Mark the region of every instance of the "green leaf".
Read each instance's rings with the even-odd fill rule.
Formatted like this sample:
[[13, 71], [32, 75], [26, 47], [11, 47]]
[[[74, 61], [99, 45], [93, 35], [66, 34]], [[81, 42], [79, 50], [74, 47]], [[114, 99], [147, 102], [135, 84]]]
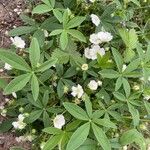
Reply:
[[43, 72], [47, 70], [57, 63], [58, 59], [54, 58], [50, 58], [49, 60], [45, 62], [40, 66], [38, 68], [37, 67], [35, 71], [38, 72]]
[[63, 28], [66, 29], [66, 25], [67, 25], [69, 19], [68, 10], [66, 9], [63, 14]]
[[146, 63], [150, 61], [150, 56], [149, 58], [150, 54], [150, 44], [149, 42], [145, 56], [145, 58], [144, 62]]
[[148, 114], [150, 115], [150, 103], [146, 101], [144, 101], [144, 104]]
[[45, 108], [47, 106], [49, 99], [49, 91], [47, 89], [44, 93], [44, 95], [42, 101], [42, 102]]
[[70, 139], [67, 145], [67, 146], [66, 150], [75, 150], [76, 149], [86, 141], [84, 140], [86, 140], [89, 133], [90, 127], [90, 122], [88, 122], [78, 128], [73, 134]]
[[36, 24], [35, 20], [26, 15], [22, 14], [19, 15], [21, 16], [19, 16], [23, 22], [24, 22], [32, 26], [35, 26]]
[[108, 119], [103, 118], [105, 119], [95, 119], [97, 118], [93, 119], [93, 122], [99, 125], [110, 128], [115, 128], [116, 129], [117, 128], [115, 124]]
[[129, 0], [135, 4], [140, 7], [141, 6], [139, 1], [137, 0]]
[[140, 64], [140, 59], [139, 58], [134, 60], [127, 66], [127, 67], [123, 73], [125, 73], [123, 74], [129, 73], [137, 69]]
[[11, 94], [12, 92], [16, 92], [20, 90], [24, 87], [25, 87], [25, 86], [29, 81], [31, 77], [31, 75], [29, 72], [28, 74], [24, 74], [17, 77], [10, 82], [6, 87], [4, 91], [5, 94]]
[[120, 75], [118, 72], [111, 69], [105, 69], [101, 71], [100, 70], [99, 75], [100, 73], [103, 78], [108, 78], [113, 79], [114, 78], [118, 78]]
[[123, 59], [120, 53], [114, 48], [112, 48], [112, 52], [116, 63], [117, 65], [117, 69], [118, 67], [119, 72], [122, 72], [123, 60]]
[[62, 23], [63, 19], [62, 20], [63, 16], [60, 10], [58, 9], [53, 9], [53, 13], [55, 17], [59, 20], [60, 23]]
[[114, 92], [113, 94], [118, 100], [123, 101], [125, 102], [126, 100], [126, 98], [122, 93], [118, 92]]
[[124, 78], [120, 77], [116, 80], [115, 89], [115, 91], [118, 91], [122, 84], [122, 79]]
[[57, 93], [59, 98], [61, 98], [64, 94], [64, 85], [62, 81], [60, 79], [58, 82], [57, 89]]
[[75, 17], [68, 22], [66, 26], [67, 28], [71, 28], [78, 27], [86, 18], [87, 17], [78, 16], [76, 17]]
[[38, 30], [34, 32], [33, 37], [37, 39], [38, 42], [40, 47], [43, 47], [45, 43], [45, 39], [44, 30], [40, 29], [38, 29]]
[[49, 6], [44, 4], [39, 4], [41, 5], [37, 5], [32, 11], [32, 14], [41, 14], [46, 13], [52, 10], [53, 9]]
[[29, 116], [30, 117], [26, 118], [26, 122], [29, 123], [31, 123], [37, 120], [41, 115], [43, 111], [44, 110], [34, 110], [36, 111], [32, 111]]
[[54, 135], [58, 134], [62, 134], [64, 132], [62, 130], [54, 127], [46, 127], [48, 128], [44, 128], [42, 131], [46, 133]]
[[131, 90], [130, 85], [127, 79], [123, 78], [122, 82], [123, 84], [124, 89], [126, 94], [126, 97], [129, 97], [130, 93]]
[[66, 49], [66, 48], [68, 44], [68, 35], [66, 31], [63, 31], [60, 36], [60, 45], [63, 50]]
[[67, 33], [73, 36], [73, 37], [78, 39], [78, 40], [86, 43], [86, 38], [85, 37], [80, 31], [72, 29], [68, 29], [70, 30], [67, 30]]
[[133, 129], [129, 130], [123, 133], [123, 134], [120, 139], [120, 143], [123, 145], [127, 145], [132, 143], [135, 142], [137, 143], [135, 144], [138, 144], [141, 148], [141, 150], [146, 150], [146, 145], [145, 140], [142, 135], [143, 134], [139, 133], [136, 129]]
[[51, 121], [49, 116], [47, 112], [45, 110], [43, 113], [43, 117], [44, 127], [48, 127], [50, 125], [50, 121]]
[[77, 72], [75, 67], [70, 67], [65, 73], [63, 76], [63, 78], [69, 78], [74, 76]]
[[111, 145], [109, 141], [109, 140], [105, 134], [103, 130], [93, 123], [92, 124], [92, 128], [95, 136], [101, 146], [104, 150], [111, 150]]
[[35, 68], [39, 62], [40, 58], [40, 49], [39, 44], [36, 38], [32, 38], [32, 39], [29, 50], [29, 56], [32, 67]]
[[12, 122], [15, 120], [13, 119], [8, 119], [4, 121], [2, 121], [2, 123], [0, 125], [0, 133], [8, 132], [12, 127]]
[[31, 80], [31, 89], [34, 100], [37, 100], [39, 93], [39, 83], [37, 78], [35, 74], [33, 74]]
[[57, 30], [53, 30], [50, 34], [50, 36], [54, 36], [59, 34], [62, 33], [63, 30], [61, 29], [55, 29]]
[[53, 150], [54, 148], [55, 147], [56, 147], [58, 143], [59, 143], [62, 138], [62, 135], [56, 135], [52, 137], [46, 142], [46, 143], [43, 149], [44, 150]]
[[85, 111], [80, 107], [75, 104], [67, 102], [65, 102], [64, 105], [65, 108], [71, 115], [80, 120], [89, 120], [89, 119]]
[[0, 49], [0, 59], [6, 63], [10, 64], [13, 68], [25, 71], [31, 71], [30, 67], [29, 66], [25, 61], [26, 60], [22, 59], [23, 58], [17, 55], [13, 52], [12, 52], [5, 50]]
[[5, 79], [0, 79], [0, 88], [4, 89], [7, 85], [7, 83]]
[[15, 28], [10, 31], [9, 30], [9, 34], [8, 32], [9, 36], [16, 36], [19, 35], [17, 36], [21, 35], [31, 33], [36, 30], [37, 30], [37, 27], [31, 26], [23, 26]]
[[131, 113], [133, 120], [133, 122], [134, 126], [138, 126], [139, 124], [140, 118], [138, 110], [134, 108], [131, 104], [128, 103], [129, 111]]
[[87, 113], [91, 119], [92, 115], [92, 104], [87, 94], [84, 94], [83, 99], [84, 100]]

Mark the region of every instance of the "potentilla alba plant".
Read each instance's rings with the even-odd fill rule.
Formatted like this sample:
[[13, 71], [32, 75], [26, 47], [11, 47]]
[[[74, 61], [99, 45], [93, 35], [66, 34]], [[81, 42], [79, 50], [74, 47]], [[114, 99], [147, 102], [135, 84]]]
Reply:
[[0, 49], [0, 63], [2, 68], [0, 70], [0, 88], [7, 100], [0, 104], [1, 108], [0, 112], [5, 121], [0, 124], [0, 132], [16, 132], [18, 142], [25, 141], [30, 141], [32, 145], [32, 149], [55, 150], [84, 150], [120, 150], [124, 149], [147, 150], [150, 136], [149, 132], [150, 112], [150, 50], [149, 13], [149, 3], [145, 1], [132, 0], [128, 1], [110, 0], [43, 0], [38, 3], [31, 3], [29, 8], [33, 8], [30, 13], [24, 12], [20, 13], [20, 18], [23, 22], [22, 26], [13, 29], [7, 33], [11, 37], [12, 45], [9, 49]]

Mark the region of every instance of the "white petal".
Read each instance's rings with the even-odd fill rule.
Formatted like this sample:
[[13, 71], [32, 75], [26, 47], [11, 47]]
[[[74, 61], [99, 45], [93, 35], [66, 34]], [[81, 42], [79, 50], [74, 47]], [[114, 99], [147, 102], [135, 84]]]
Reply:
[[94, 25], [95, 24], [97, 27], [100, 23], [100, 20], [98, 16], [94, 14], [91, 14], [91, 18]]

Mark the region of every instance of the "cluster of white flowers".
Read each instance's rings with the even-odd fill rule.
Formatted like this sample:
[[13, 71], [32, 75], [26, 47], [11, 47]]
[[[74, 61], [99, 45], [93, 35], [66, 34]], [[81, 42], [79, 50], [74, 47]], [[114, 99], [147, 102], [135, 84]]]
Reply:
[[88, 87], [92, 90], [97, 90], [98, 86], [101, 86], [102, 85], [102, 81], [98, 81], [98, 82], [94, 80], [91, 80], [88, 85]]
[[90, 35], [90, 42], [97, 45], [97, 44], [106, 43], [104, 42], [109, 42], [113, 39], [113, 35], [112, 37], [111, 33], [103, 31], [96, 33]]
[[15, 139], [18, 143], [22, 142], [26, 142], [27, 141], [32, 142], [34, 138], [34, 136], [32, 135], [27, 135], [23, 136], [20, 136], [15, 138]]
[[61, 129], [65, 124], [65, 119], [63, 115], [61, 114], [62, 115], [58, 115], [54, 118], [53, 123], [55, 128]]
[[82, 86], [78, 84], [75, 88], [75, 86], [72, 87], [72, 91], [71, 95], [75, 96], [73, 97], [81, 98], [84, 93]]
[[20, 129], [20, 130], [25, 128], [26, 124], [26, 123], [23, 122], [25, 118], [26, 117], [22, 114], [21, 113], [18, 117], [18, 120], [12, 123], [13, 127], [16, 129]]
[[86, 58], [94, 60], [97, 59], [97, 54], [100, 54], [101, 56], [105, 55], [105, 51], [104, 48], [100, 48], [100, 46], [98, 45], [92, 45], [91, 48], [86, 48], [84, 52], [84, 54]]
[[23, 39], [17, 36], [16, 35], [13, 39], [12, 37], [10, 38], [13, 44], [14, 45], [18, 48], [22, 48], [20, 49], [25, 48], [25, 42], [26, 41], [22, 40]]
[[0, 106], [0, 110], [1, 114], [0, 112], [1, 116], [6, 117], [7, 111], [3, 105]]

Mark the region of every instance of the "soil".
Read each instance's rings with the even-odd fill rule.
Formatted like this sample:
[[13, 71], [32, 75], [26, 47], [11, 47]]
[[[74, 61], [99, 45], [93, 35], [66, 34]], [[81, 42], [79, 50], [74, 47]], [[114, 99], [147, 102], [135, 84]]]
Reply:
[[[26, 6], [25, 0], [0, 0], [0, 48], [9, 48], [11, 43], [10, 38], [7, 33], [8, 33], [9, 30], [13, 28], [21, 25], [22, 23], [19, 17], [18, 11], [16, 13], [16, 10], [22, 11], [25, 10]], [[19, 146], [25, 149], [26, 150], [30, 150], [31, 148], [31, 143], [25, 142], [20, 142], [18, 143], [15, 139], [15, 134], [11, 132], [7, 132], [7, 133], [0, 134], [0, 150], [8, 150], [12, 147], [15, 146]], [[5, 97], [2, 93], [2, 91], [0, 91], [0, 105], [6, 104], [5, 103]], [[0, 122], [1, 122], [7, 119], [5, 118], [0, 115]], [[0, 71], [0, 75], [2, 74]]]

